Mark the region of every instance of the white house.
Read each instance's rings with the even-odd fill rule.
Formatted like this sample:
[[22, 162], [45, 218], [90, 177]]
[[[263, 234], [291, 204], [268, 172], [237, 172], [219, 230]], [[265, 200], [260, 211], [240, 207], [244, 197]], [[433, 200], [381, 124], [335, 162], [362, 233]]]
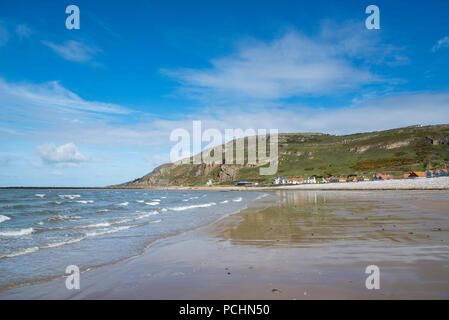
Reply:
[[310, 177], [312, 178], [308, 178], [304, 180], [304, 183], [310, 184], [314, 184], [317, 183], [316, 178], [314, 177]]

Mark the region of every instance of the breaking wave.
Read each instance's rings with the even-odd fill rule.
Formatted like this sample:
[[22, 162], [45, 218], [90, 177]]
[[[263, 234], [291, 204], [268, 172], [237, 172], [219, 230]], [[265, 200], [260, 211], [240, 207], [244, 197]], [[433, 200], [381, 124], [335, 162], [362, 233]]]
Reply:
[[28, 235], [32, 234], [34, 231], [34, 229], [32, 228], [25, 228], [27, 229], [23, 229], [16, 231], [10, 231], [0, 232], [0, 236], [11, 237]]
[[32, 253], [38, 251], [39, 249], [39, 247], [32, 247], [30, 248], [22, 249], [15, 252], [10, 253], [5, 255], [0, 256], [0, 259], [5, 258], [10, 258], [19, 256]]
[[0, 215], [0, 223], [4, 222], [5, 221], [10, 220], [10, 218], [8, 216]]
[[211, 203], [200, 204], [187, 206], [182, 206], [169, 208], [169, 210], [176, 211], [182, 211], [191, 209], [196, 208], [200, 208], [209, 207], [217, 204], [215, 202], [211, 202]]

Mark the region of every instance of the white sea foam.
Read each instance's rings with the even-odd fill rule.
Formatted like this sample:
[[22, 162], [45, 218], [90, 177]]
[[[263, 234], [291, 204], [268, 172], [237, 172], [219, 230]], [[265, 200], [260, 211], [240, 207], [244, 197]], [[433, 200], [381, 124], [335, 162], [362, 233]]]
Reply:
[[159, 211], [164, 212], [169, 211], [165, 208], [163, 208]]
[[224, 204], [229, 202], [229, 200], [225, 200], [220, 202], [222, 204]]
[[210, 202], [212, 203], [199, 204], [187, 206], [173, 207], [168, 209], [175, 211], [182, 211], [195, 208], [201, 208], [208, 207], [216, 205], [216, 203], [214, 202]]
[[[112, 222], [111, 221], [111, 225], [114, 224], [112, 225], [127, 223], [143, 219], [150, 216], [157, 215], [160, 213], [157, 211], [151, 211], [149, 212], [145, 212], [137, 216], [132, 218], [128, 218]], [[136, 213], [140, 213], [139, 211]]]
[[109, 211], [108, 209], [101, 209], [96, 212], [98, 213], [105, 213]]
[[0, 256], [0, 259], [5, 258], [10, 258], [19, 256], [32, 253], [38, 251], [39, 249], [39, 247], [29, 247], [31, 248], [22, 249], [18, 251], [14, 252], [4, 255]]
[[242, 200], [242, 198], [240, 197], [237, 198], [232, 200], [234, 202], [241, 202]]
[[45, 194], [35, 194], [34, 196], [42, 198], [45, 197]]
[[134, 226], [123, 226], [119, 227], [115, 227], [110, 229], [105, 229], [101, 231], [95, 231], [86, 233], [86, 236], [89, 237], [101, 236], [102, 235], [114, 233], [132, 228]]
[[39, 248], [44, 249], [53, 248], [65, 245], [76, 243], [81, 241], [86, 238], [82, 237], [81, 238], [66, 240], [67, 241], [62, 241], [58, 242], [50, 243]]
[[162, 200], [158, 199], [153, 199], [152, 201], [156, 202], [160, 202]]
[[143, 203], [146, 201], [142, 200], [136, 200], [137, 203]]
[[126, 218], [126, 219], [115, 221], [112, 223], [110, 224], [121, 224], [131, 222], [136, 220], [136, 218]]
[[4, 222], [5, 221], [10, 220], [10, 218], [8, 216], [0, 215], [0, 223]]
[[129, 203], [127, 202], [122, 202], [124, 203], [115, 204], [118, 206], [128, 206]]
[[53, 201], [52, 204], [59, 205], [63, 203], [59, 201]]
[[164, 199], [167, 197], [163, 196], [160, 198]]
[[141, 214], [135, 218], [135, 220], [139, 220], [153, 215], [157, 215], [160, 213], [157, 211], [148, 211], [150, 212], [145, 212], [142, 214]]
[[111, 224], [107, 222], [100, 222], [102, 223], [91, 224], [83, 226], [78, 226], [74, 228], [76, 229], [81, 229], [90, 228], [94, 228], [109, 227]]
[[34, 230], [33, 228], [25, 228], [27, 229], [23, 229], [16, 231], [10, 231], [0, 232], [0, 236], [12, 237], [17, 236], [21, 236], [33, 234]]
[[75, 202], [83, 204], [93, 203], [95, 201], [91, 200], [79, 200]]
[[145, 202], [146, 205], [152, 205], [153, 206], [161, 204], [160, 203], [155, 201], [153, 202]]
[[59, 195], [57, 196], [63, 199], [66, 198], [64, 199], [68, 199], [73, 200], [73, 199], [81, 197], [80, 195]]

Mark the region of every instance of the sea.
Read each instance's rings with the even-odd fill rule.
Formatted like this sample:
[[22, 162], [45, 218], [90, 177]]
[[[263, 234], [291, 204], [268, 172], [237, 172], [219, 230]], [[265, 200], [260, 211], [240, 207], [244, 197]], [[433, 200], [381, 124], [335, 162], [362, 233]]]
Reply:
[[251, 202], [266, 195], [262, 192], [198, 191], [171, 191], [98, 189], [3, 189], [0, 192], [0, 291], [13, 287], [47, 280], [64, 275], [67, 267], [73, 265], [77, 266], [81, 271], [119, 261], [140, 254], [145, 250], [150, 250], [149, 245], [155, 241], [208, 224], [246, 208]]

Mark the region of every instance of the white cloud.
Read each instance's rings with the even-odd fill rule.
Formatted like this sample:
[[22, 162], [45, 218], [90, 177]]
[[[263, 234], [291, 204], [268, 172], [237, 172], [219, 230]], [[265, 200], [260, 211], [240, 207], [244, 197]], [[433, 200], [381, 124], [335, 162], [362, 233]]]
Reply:
[[52, 42], [48, 41], [43, 41], [42, 43], [50, 48], [59, 55], [63, 58], [67, 60], [80, 63], [84, 63], [89, 61], [100, 51], [97, 47], [88, 45], [84, 43], [77, 41], [73, 40], [69, 40], [61, 44], [56, 44]]
[[[325, 95], [345, 92], [350, 89], [356, 89], [366, 85], [388, 82], [387, 78], [373, 73], [366, 66], [375, 64], [398, 65], [408, 63], [408, 58], [402, 55], [402, 50], [392, 45], [382, 43], [380, 36], [370, 33], [362, 26], [350, 23], [340, 26], [326, 21], [321, 28], [321, 32], [314, 37], [308, 36], [296, 31], [289, 31], [271, 41], [266, 42], [251, 40], [239, 44], [234, 54], [210, 60], [210, 68], [198, 69], [161, 70], [161, 72], [177, 80], [181, 85], [180, 91], [194, 98], [207, 99], [211, 101], [236, 99], [271, 100], [308, 95]], [[357, 61], [366, 63], [353, 63]]]
[[442, 48], [446, 48], [449, 47], [449, 37], [447, 36], [444, 37], [437, 41], [437, 43], [433, 46], [432, 51], [433, 52], [435, 52]]
[[19, 37], [23, 38], [27, 38], [34, 32], [25, 24], [20, 24], [16, 26], [16, 32], [19, 36]]
[[58, 147], [54, 144], [46, 144], [36, 147], [36, 152], [45, 163], [51, 163], [55, 164], [57, 163], [74, 164], [78, 164], [89, 160], [89, 158], [78, 151], [78, 150], [74, 143], [70, 142], [70, 143], [65, 144]]
[[0, 127], [3, 121], [6, 123], [14, 122], [14, 126], [10, 128], [1, 128], [4, 132], [13, 130], [20, 134], [20, 129], [26, 124], [33, 122], [34, 124], [69, 123], [80, 121], [87, 119], [104, 119], [106, 115], [121, 115], [131, 113], [131, 110], [118, 105], [109, 103], [84, 100], [76, 94], [65, 88], [59, 83], [55, 81], [42, 84], [18, 83], [9, 83], [0, 78]]

